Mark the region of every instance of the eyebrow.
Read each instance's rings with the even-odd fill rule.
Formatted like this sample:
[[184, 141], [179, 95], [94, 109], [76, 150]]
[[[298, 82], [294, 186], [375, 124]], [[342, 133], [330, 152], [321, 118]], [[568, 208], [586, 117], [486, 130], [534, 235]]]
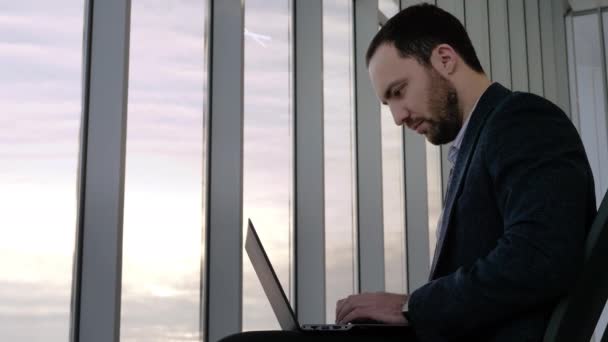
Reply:
[[[400, 80], [396, 80], [390, 83], [384, 92], [384, 98], [385, 100], [390, 98], [391, 96], [391, 90], [397, 85], [405, 81], [403, 80], [405, 79], [398, 79]], [[385, 101], [380, 101], [384, 104], [386, 104]]]

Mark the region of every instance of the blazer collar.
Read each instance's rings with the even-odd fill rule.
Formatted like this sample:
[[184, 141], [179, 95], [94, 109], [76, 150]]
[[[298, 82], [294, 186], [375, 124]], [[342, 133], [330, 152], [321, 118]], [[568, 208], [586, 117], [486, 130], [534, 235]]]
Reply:
[[430, 272], [429, 280], [434, 279], [434, 275], [437, 264], [442, 255], [443, 247], [447, 233], [455, 200], [462, 190], [463, 180], [470, 163], [471, 157], [476, 146], [478, 138], [488, 116], [496, 107], [504, 99], [512, 92], [496, 82], [488, 87], [478, 101], [477, 106], [470, 116], [468, 126], [461, 145], [456, 163], [453, 168], [451, 180], [446, 195], [445, 206], [442, 217], [440, 231]]

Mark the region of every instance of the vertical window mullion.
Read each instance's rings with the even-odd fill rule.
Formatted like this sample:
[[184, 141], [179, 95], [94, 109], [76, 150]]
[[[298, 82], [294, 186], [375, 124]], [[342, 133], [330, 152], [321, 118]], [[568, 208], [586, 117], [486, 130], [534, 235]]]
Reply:
[[540, 32], [539, 7], [538, 0], [527, 0], [525, 3], [526, 39], [527, 47], [527, 55], [529, 75], [529, 91], [540, 96], [544, 95], [543, 73], [542, 62], [542, 42]]
[[491, 55], [492, 63], [492, 80], [500, 83], [509, 89], [511, 86], [511, 76], [509, 48], [509, 31], [508, 18], [507, 3], [503, 1], [488, 1], [489, 8], [490, 28], [490, 35], [492, 43]]
[[466, 14], [465, 18], [467, 31], [474, 46], [478, 57], [483, 68], [488, 77], [491, 78], [492, 76], [490, 52], [490, 45], [488, 25], [488, 0], [465, 0]]
[[358, 230], [357, 239], [359, 262], [358, 260], [359, 291], [381, 291], [385, 288], [382, 195], [381, 144], [380, 110], [378, 101], [374, 94], [365, 63], [365, 56], [368, 45], [378, 29], [378, 5], [377, 0], [354, 0], [354, 33], [355, 47], [354, 51], [355, 71], [355, 107], [356, 129], [357, 201]]
[[513, 90], [524, 91], [528, 91], [527, 47], [526, 44], [525, 19], [524, 4], [523, 0], [508, 0], [509, 28], [511, 63], [511, 75], [512, 79], [511, 84]]
[[573, 27], [573, 19], [572, 15], [565, 16], [567, 39], [568, 58], [569, 80], [570, 101], [571, 105], [570, 118], [581, 135], [581, 131], [579, 113], [578, 94], [576, 64], [576, 52], [573, 39], [574, 34]]
[[323, 109], [323, 88], [322, 69], [323, 61], [322, 2], [318, 0], [294, 0], [295, 37], [294, 41], [295, 67], [295, 114], [295, 193], [296, 199], [295, 208], [296, 264], [296, 309], [300, 323], [316, 323], [325, 321], [325, 224], [324, 206]]
[[565, 1], [552, 1], [553, 36], [554, 40], [555, 58], [556, 70], [560, 71], [556, 73], [556, 79], [557, 93], [556, 104], [561, 107], [563, 111], [567, 113], [570, 107], [568, 89], [568, 73], [562, 71], [567, 70], [566, 48], [566, 38], [564, 16], [569, 6]]
[[71, 341], [118, 341], [120, 320], [123, 210], [127, 104], [128, 54], [130, 21], [130, 1], [87, 1], [85, 56], [84, 94], [79, 179], [79, 193], [77, 255], [74, 278], [74, 300]]
[[244, 12], [241, 0], [211, 0], [208, 7], [211, 15], [211, 27], [209, 59], [209, 167], [207, 225], [207, 261], [206, 328], [206, 341], [216, 341], [229, 334], [239, 332], [242, 326], [242, 226], [243, 192], [243, 55]]
[[554, 38], [555, 33], [553, 29], [553, 12], [552, 7], [555, 3], [551, 0], [539, 0], [539, 9], [542, 51], [542, 67], [544, 87], [544, 97], [555, 103], [557, 102], [557, 83], [556, 54], [557, 50], [555, 49]]

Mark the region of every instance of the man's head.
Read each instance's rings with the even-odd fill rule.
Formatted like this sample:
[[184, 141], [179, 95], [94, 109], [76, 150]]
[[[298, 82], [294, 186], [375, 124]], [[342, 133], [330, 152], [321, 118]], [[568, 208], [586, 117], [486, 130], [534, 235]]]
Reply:
[[423, 4], [405, 9], [389, 20], [375, 36], [368, 49], [366, 59], [372, 82], [379, 99], [389, 106], [397, 125], [406, 124], [409, 128], [425, 135], [432, 144], [443, 144], [453, 140], [462, 126], [464, 105], [460, 101], [467, 101], [467, 87], [475, 88], [473, 83], [487, 79], [464, 27], [455, 17], [435, 6]]

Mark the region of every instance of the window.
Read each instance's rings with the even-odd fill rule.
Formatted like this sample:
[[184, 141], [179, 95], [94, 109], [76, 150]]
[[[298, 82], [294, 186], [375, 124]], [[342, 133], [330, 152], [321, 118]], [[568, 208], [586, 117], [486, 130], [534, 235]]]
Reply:
[[602, 58], [600, 28], [597, 15], [592, 15], [577, 16], [573, 17], [574, 35], [574, 49], [576, 56], [576, 75], [578, 95], [578, 108], [581, 134], [595, 178], [596, 188], [596, 195], [598, 199], [598, 205], [607, 187], [605, 175], [608, 170], [608, 140], [606, 136], [606, 112], [604, 80], [602, 65]]
[[[389, 108], [383, 105], [381, 109], [382, 178], [384, 238], [385, 270], [385, 287], [387, 292], [402, 293], [407, 292], [407, 270], [405, 230], [406, 226], [405, 217], [404, 158], [403, 133], [402, 127], [396, 125]], [[380, 12], [389, 19], [400, 11], [398, 3], [392, 0], [385, 0], [378, 3]]]
[[[286, 0], [246, 0], [245, 6], [244, 115], [244, 183], [243, 210], [244, 230], [248, 219], [252, 220], [285, 292], [291, 298], [291, 262], [292, 258], [291, 237], [293, 222], [293, 140], [291, 74], [291, 3]], [[243, 330], [278, 329], [279, 326], [246, 253], [243, 254]]]
[[69, 337], [72, 270], [76, 225], [77, 175], [79, 148], [79, 129], [81, 113], [82, 45], [84, 0], [66, 0], [47, 2], [27, 0], [3, 3], [0, 15], [0, 63], [2, 70], [0, 85], [2, 114], [0, 118], [0, 203], [2, 210], [0, 217], [0, 329], [0, 339], [6, 341], [67, 341]]
[[326, 321], [332, 324], [335, 320], [335, 307], [338, 300], [353, 294], [355, 287], [355, 247], [354, 243], [356, 206], [355, 189], [354, 121], [353, 102], [352, 53], [353, 49], [352, 24], [352, 6], [350, 1], [342, 0], [325, 0], [323, 4], [323, 19], [324, 121], [325, 185], [326, 301]]
[[427, 196], [428, 208], [428, 214], [429, 218], [428, 222], [429, 232], [429, 264], [432, 262], [436, 246], [438, 225], [443, 206], [441, 162], [441, 151], [439, 146], [436, 146], [426, 141], [427, 180], [428, 198]]
[[386, 106], [381, 106], [382, 123], [382, 164], [383, 198], [384, 243], [385, 257], [385, 287], [387, 292], [403, 293], [407, 292], [407, 278], [406, 273], [407, 267], [405, 241], [405, 225], [404, 158], [402, 128], [394, 123], [390, 109]]
[[204, 217], [206, 124], [203, 110], [206, 90], [205, 19], [205, 2], [163, 2], [147, 0], [132, 2], [131, 21], [128, 121], [126, 156], [122, 286], [121, 341], [134, 341], [199, 340], [200, 308], [202, 285], [201, 267]]

